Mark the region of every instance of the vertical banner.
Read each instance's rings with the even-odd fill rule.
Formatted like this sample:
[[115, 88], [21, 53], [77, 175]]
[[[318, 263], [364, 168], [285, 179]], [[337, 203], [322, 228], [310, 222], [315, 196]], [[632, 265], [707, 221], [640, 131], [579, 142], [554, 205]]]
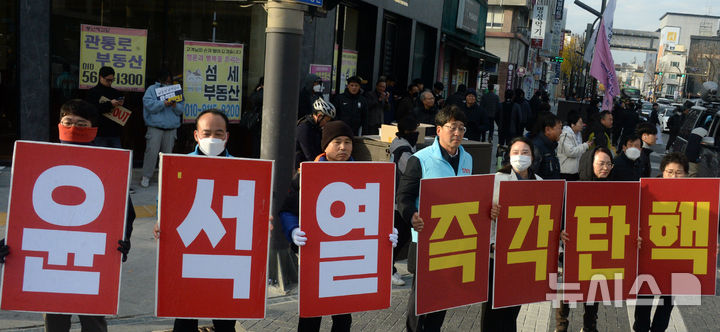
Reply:
[[490, 248], [489, 244], [491, 224], [490, 213], [494, 183], [494, 175], [476, 175], [469, 176], [429, 179], [421, 179], [420, 192], [419, 216], [424, 220], [423, 230], [418, 234], [416, 289], [416, 311], [418, 315], [486, 301], [488, 294], [489, 260]]
[[390, 307], [392, 246], [388, 238], [393, 229], [395, 163], [357, 162], [311, 162], [301, 164], [300, 209], [300, 227], [307, 235], [307, 245], [300, 247], [299, 317], [311, 317], [383, 309]]
[[546, 32], [547, 12], [548, 6], [544, 5], [538, 5], [536, 4], [533, 9], [531, 31], [531, 44], [533, 48], [543, 48], [543, 44]]
[[[156, 287], [156, 317], [167, 317], [238, 319], [253, 318], [264, 318], [266, 296], [269, 218], [272, 186], [272, 161], [217, 157], [162, 154], [160, 165], [159, 219], [161, 234], [159, 242]], [[228, 173], [230, 169], [242, 171]]]
[[118, 311], [121, 264], [121, 253], [116, 249], [124, 234], [132, 151], [125, 150], [21, 141], [15, 141], [6, 236], [7, 245], [12, 248], [3, 265], [1, 309], [40, 312], [97, 315], [116, 315]]
[[81, 24], [79, 72], [79, 89], [89, 89], [97, 85], [99, 81], [98, 76], [99, 69], [104, 66], [112, 67], [115, 71], [115, 76], [112, 88], [125, 91], [135, 91], [140, 92], [145, 91], [146, 52], [147, 30], [114, 27], [87, 25]]
[[353, 50], [343, 49], [342, 51], [341, 68], [340, 89], [339, 93], [343, 93], [345, 89], [347, 82], [347, 78], [357, 75], [357, 70], [358, 52]]
[[718, 222], [718, 210], [720, 179], [641, 179], [640, 235], [643, 240], [639, 255], [640, 295], [715, 295], [715, 289]]
[[[547, 301], [547, 294], [553, 294], [557, 291], [551, 288], [549, 280], [558, 272], [558, 255], [565, 181], [505, 181], [500, 183], [499, 202], [501, 209], [497, 224], [494, 265], [493, 292], [493, 308], [498, 308]], [[523, 285], [523, 292], [517, 292], [518, 285]]]
[[226, 114], [231, 123], [239, 123], [242, 103], [242, 82], [244, 47], [242, 44], [234, 44], [191, 41], [184, 41], [183, 66], [185, 107], [183, 117], [184, 123], [194, 123], [197, 116], [203, 110], [215, 108], [220, 110]]
[[[564, 278], [565, 290], [563, 296], [565, 302], [587, 302], [618, 301], [635, 298], [635, 294], [630, 293], [637, 274], [637, 249], [640, 190], [638, 182], [568, 182], [566, 188], [566, 230], [570, 239], [565, 246], [564, 265]], [[577, 288], [580, 293], [573, 293]]]

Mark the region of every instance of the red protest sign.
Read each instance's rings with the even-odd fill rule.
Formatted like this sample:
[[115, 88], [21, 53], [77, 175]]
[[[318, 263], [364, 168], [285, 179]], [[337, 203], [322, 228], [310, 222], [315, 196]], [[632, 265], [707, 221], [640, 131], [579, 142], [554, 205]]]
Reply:
[[161, 234], [158, 247], [156, 316], [164, 317], [239, 319], [244, 318], [264, 318], [267, 272], [269, 212], [271, 201], [273, 161], [232, 158], [165, 154], [161, 156], [160, 173], [159, 219]]
[[[617, 301], [635, 298], [635, 294], [631, 294], [631, 289], [637, 275], [637, 249], [639, 206], [639, 182], [568, 182], [566, 188], [566, 230], [570, 239], [566, 244], [564, 258], [564, 277], [565, 289], [563, 297], [565, 302], [584, 302]], [[573, 293], [568, 290], [576, 290], [579, 283], [579, 293]]]
[[[556, 277], [558, 262], [559, 239], [562, 216], [563, 199], [565, 187], [565, 181], [504, 181], [500, 183], [499, 202], [501, 209], [496, 228], [496, 236], [493, 287], [493, 308], [497, 308], [546, 301], [548, 294], [553, 294], [557, 291], [551, 288], [549, 280]], [[523, 292], [517, 292], [518, 285], [523, 285]]]
[[72, 145], [17, 141], [14, 150], [6, 242], [12, 250], [3, 267], [2, 309], [42, 312], [99, 315], [116, 315], [118, 310], [121, 263], [121, 253], [116, 250], [119, 240], [123, 239], [127, 206], [131, 151]]
[[389, 308], [390, 303], [392, 246], [387, 236], [392, 232], [394, 201], [394, 163], [338, 162], [301, 163], [300, 210], [300, 227], [306, 234], [308, 239], [306, 245], [300, 248], [299, 314], [302, 318]]
[[416, 311], [418, 315], [481, 302], [486, 301], [488, 293], [489, 259], [490, 213], [495, 175], [476, 175], [470, 176], [428, 179], [421, 180], [419, 214], [424, 222], [423, 230], [418, 233], [416, 289]]
[[715, 295], [715, 287], [718, 223], [719, 179], [641, 179], [640, 235], [643, 240], [639, 255], [639, 273], [638, 284], [642, 285], [639, 294], [644, 295], [656, 294], [671, 295]]

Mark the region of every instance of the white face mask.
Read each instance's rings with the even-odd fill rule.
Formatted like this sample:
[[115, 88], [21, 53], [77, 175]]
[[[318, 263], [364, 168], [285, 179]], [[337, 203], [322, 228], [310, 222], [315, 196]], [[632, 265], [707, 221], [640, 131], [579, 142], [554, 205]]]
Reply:
[[510, 163], [513, 168], [517, 171], [522, 172], [528, 169], [531, 165], [532, 161], [530, 156], [522, 155], [512, 155], [514, 156], [510, 156]]
[[206, 156], [217, 156], [225, 150], [226, 140], [222, 140], [217, 138], [203, 138], [198, 141], [199, 148]]
[[628, 158], [629, 159], [634, 161], [640, 157], [641, 153], [640, 149], [633, 147], [631, 147], [626, 149], [625, 154]]
[[313, 86], [313, 91], [318, 93], [322, 93], [324, 90], [324, 86], [322, 84], [318, 84], [318, 85]]

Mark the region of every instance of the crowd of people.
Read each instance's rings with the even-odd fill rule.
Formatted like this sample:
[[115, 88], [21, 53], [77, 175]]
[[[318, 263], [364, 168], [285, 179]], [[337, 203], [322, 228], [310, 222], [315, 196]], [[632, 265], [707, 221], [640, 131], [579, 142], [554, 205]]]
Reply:
[[[547, 92], [538, 91], [528, 101], [521, 89], [505, 91], [503, 103], [494, 92], [492, 83], [483, 95], [460, 84], [455, 93], [445, 98], [443, 84], [437, 81], [429, 90], [417, 79], [400, 95], [392, 78], [381, 77], [372, 91], [362, 91], [363, 80], [355, 75], [347, 79], [347, 88], [330, 102], [323, 99], [322, 81], [316, 76], [309, 76], [301, 92], [296, 135], [295, 170], [291, 190], [278, 216], [282, 230], [293, 249], [303, 246], [311, 235], [301, 230], [298, 220], [298, 196], [300, 189], [297, 171], [301, 162], [352, 161], [353, 137], [360, 135], [377, 134], [380, 124], [397, 122], [397, 133], [390, 145], [390, 161], [396, 164], [396, 207], [393, 233], [387, 237], [396, 251], [409, 244], [408, 271], [414, 274], [418, 232], [423, 232], [424, 222], [418, 214], [418, 198], [421, 179], [469, 175], [473, 173], [472, 157], [461, 145], [464, 138], [492, 143], [495, 125], [498, 129], [498, 145], [504, 147], [504, 161], [496, 174], [492, 209], [489, 217], [494, 221], [499, 216], [498, 191], [500, 181], [558, 179], [592, 181], [634, 181], [651, 176], [650, 155], [658, 137], [657, 104], [648, 121], [640, 121], [634, 105], [621, 101], [612, 112], [593, 109], [583, 114], [576, 110], [570, 112], [562, 119], [552, 113]], [[122, 95], [111, 87], [114, 77], [112, 68], [102, 67], [98, 86], [90, 90], [86, 101], [72, 100], [63, 105], [60, 114], [60, 140], [64, 143], [120, 147], [118, 124], [102, 116], [123, 103]], [[143, 99], [147, 143], [141, 185], [147, 188], [157, 162], [158, 152], [171, 153], [182, 113], [182, 103], [157, 100], [155, 89], [170, 84], [171, 74], [165, 71], [156, 76], [156, 83], [148, 88]], [[197, 144], [192, 154], [231, 157], [227, 150], [228, 118], [223, 112], [213, 109], [201, 112], [197, 117], [194, 138]], [[440, 331], [446, 311], [415, 315], [415, 282], [414, 275], [406, 315], [407, 331]], [[486, 304], [483, 310], [483, 331], [515, 331], [520, 306], [496, 309]], [[667, 327], [673, 302], [666, 301], [658, 309], [651, 323], [649, 307], [635, 310], [635, 331], [662, 331]], [[667, 153], [660, 164], [661, 177], [685, 177], [689, 171], [688, 158], [681, 153]], [[426, 148], [417, 149], [419, 123], [434, 124], [436, 137]], [[583, 331], [597, 331], [598, 304], [587, 304], [584, 308]], [[82, 330], [107, 330], [104, 317], [81, 316]], [[69, 316], [47, 314], [46, 325], [60, 330], [69, 330]], [[130, 249], [130, 236], [134, 214], [128, 213], [126, 237], [117, 241], [124, 261]], [[333, 331], [350, 331], [352, 314], [333, 315]], [[297, 331], [318, 331], [321, 317], [299, 319]], [[564, 305], [557, 309], [557, 331], [567, 331], [569, 307]], [[177, 319], [174, 331], [197, 331], [197, 320]], [[234, 331], [234, 321], [215, 320], [215, 331]], [[393, 263], [392, 283], [396, 285], [404, 284]], [[0, 263], [10, 253], [8, 247], [0, 243]], [[559, 240], [565, 242], [574, 240], [564, 231]], [[261, 81], [256, 91], [263, 92]], [[127, 211], [133, 211], [131, 200]], [[156, 226], [155, 237], [161, 236]]]

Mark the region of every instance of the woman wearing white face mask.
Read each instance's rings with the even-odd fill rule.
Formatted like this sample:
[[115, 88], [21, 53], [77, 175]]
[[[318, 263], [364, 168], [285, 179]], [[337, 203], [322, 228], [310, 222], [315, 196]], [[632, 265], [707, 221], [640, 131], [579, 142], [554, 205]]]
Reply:
[[615, 157], [614, 162], [614, 166], [610, 175], [610, 179], [616, 181], [636, 181], [640, 179], [642, 171], [642, 166], [639, 159], [641, 155], [642, 144], [640, 138], [633, 134], [621, 137], [622, 152]]
[[[496, 220], [499, 214], [500, 208], [498, 204], [500, 182], [504, 181], [527, 180], [543, 180], [540, 176], [534, 174], [530, 168], [533, 162], [533, 145], [531, 141], [524, 137], [517, 137], [510, 142], [509, 147], [510, 164], [500, 169], [495, 175], [495, 182], [493, 196], [493, 206], [491, 212], [492, 223], [490, 239], [491, 243], [491, 256], [489, 278], [490, 285], [492, 285], [493, 271], [494, 247], [496, 231]], [[483, 324], [482, 331], [516, 331], [516, 320], [520, 310], [520, 306], [516, 306], [497, 309], [492, 309], [490, 304], [492, 303], [492, 289], [489, 289], [489, 294], [488, 301], [484, 305]]]

